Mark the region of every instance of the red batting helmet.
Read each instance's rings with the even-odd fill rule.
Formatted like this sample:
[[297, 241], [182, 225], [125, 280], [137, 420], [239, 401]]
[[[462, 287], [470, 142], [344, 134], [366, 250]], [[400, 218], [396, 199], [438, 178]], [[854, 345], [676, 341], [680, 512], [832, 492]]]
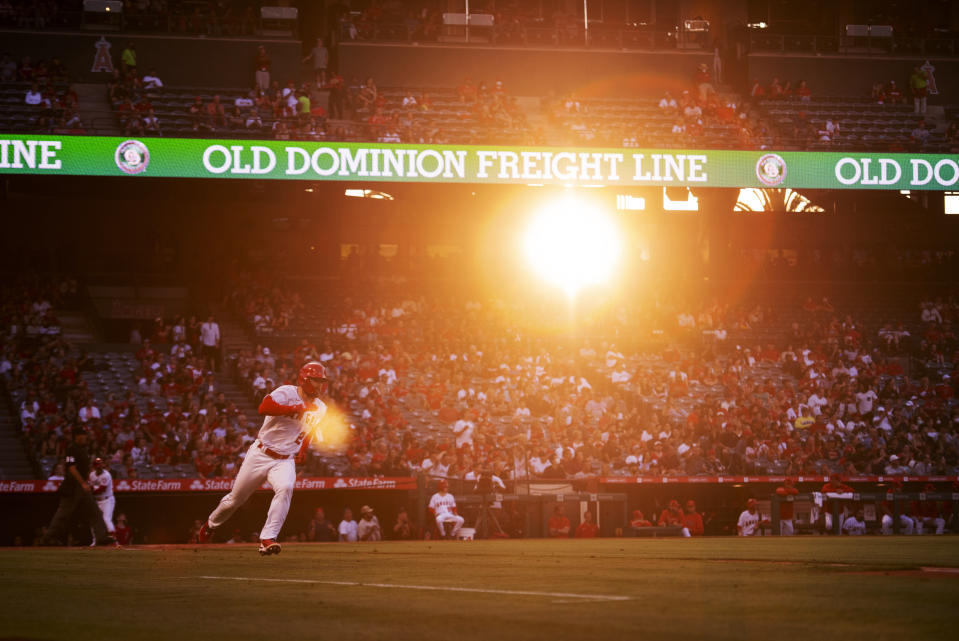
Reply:
[[328, 382], [327, 371], [323, 363], [312, 361], [307, 363], [300, 369], [297, 380], [297, 384], [311, 397], [316, 397], [322, 391], [314, 383], [323, 383]]

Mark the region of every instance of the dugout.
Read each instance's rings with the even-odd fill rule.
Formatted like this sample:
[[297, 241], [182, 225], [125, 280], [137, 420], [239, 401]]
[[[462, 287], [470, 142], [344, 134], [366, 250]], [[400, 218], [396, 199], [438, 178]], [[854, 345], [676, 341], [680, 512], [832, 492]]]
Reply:
[[497, 494], [485, 495], [475, 494], [456, 497], [460, 513], [466, 520], [466, 527], [476, 527], [476, 538], [548, 538], [547, 522], [557, 505], [563, 506], [565, 515], [570, 520], [570, 539], [574, 536], [586, 510], [592, 511], [600, 528], [600, 536], [605, 537], [621, 536], [628, 523], [628, 516], [626, 495], [622, 493], [573, 493], [552, 494]]
[[937, 515], [945, 520], [945, 526], [948, 531], [959, 532], [959, 511], [955, 508], [959, 499], [959, 493], [953, 492], [863, 492], [853, 492], [841, 494], [831, 494], [811, 493], [783, 496], [776, 494], [770, 496], [768, 513], [760, 504], [759, 513], [768, 518], [772, 535], [780, 535], [780, 508], [785, 503], [792, 503], [795, 507], [797, 532], [825, 531], [822, 518], [827, 511], [832, 515], [832, 529], [827, 533], [841, 534], [842, 514], [854, 513], [861, 506], [868, 531], [879, 530], [882, 515], [881, 504], [888, 504], [891, 509], [893, 534], [900, 534], [901, 525], [899, 516], [921, 511], [930, 519]]

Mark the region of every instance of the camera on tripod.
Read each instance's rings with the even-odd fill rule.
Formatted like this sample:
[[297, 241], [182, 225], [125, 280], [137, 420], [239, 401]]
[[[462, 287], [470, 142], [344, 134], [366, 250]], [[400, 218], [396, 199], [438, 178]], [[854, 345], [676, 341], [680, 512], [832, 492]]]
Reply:
[[486, 495], [493, 494], [494, 490], [493, 483], [493, 475], [491, 470], [485, 469], [480, 471], [474, 486], [474, 491], [481, 494]]

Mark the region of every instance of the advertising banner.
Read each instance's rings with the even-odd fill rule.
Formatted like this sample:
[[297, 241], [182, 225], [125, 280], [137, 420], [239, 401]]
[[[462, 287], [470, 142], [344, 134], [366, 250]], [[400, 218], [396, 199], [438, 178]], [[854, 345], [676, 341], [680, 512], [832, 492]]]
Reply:
[[[119, 494], [128, 493], [183, 493], [206, 492], [227, 492], [232, 488], [233, 478], [215, 478], [213, 479], [117, 479], [114, 483], [114, 491]], [[417, 486], [415, 478], [403, 477], [309, 477], [296, 479], [295, 490], [328, 490], [351, 489], [393, 490], [415, 490]], [[0, 481], [0, 494], [54, 493], [58, 490], [60, 482], [55, 480]], [[264, 490], [269, 489], [269, 485], [265, 482], [260, 489]]]
[[959, 183], [959, 156], [934, 154], [746, 151], [725, 150], [545, 148], [282, 141], [263, 141], [77, 136], [0, 136], [0, 174], [32, 174], [371, 182], [390, 182], [721, 187], [743, 188], [949, 190]]

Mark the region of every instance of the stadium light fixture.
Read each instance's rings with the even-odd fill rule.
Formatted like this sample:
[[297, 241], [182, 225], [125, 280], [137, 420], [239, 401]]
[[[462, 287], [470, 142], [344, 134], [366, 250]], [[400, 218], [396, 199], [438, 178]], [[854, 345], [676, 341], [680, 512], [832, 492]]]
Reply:
[[391, 194], [377, 190], [363, 189], [346, 189], [343, 194], [347, 197], [376, 199], [383, 200], [394, 200], [394, 198]]
[[948, 215], [959, 215], [959, 192], [945, 192], [944, 197], [944, 213]]
[[699, 200], [688, 189], [686, 190], [687, 196], [687, 200], [676, 200], [670, 199], [666, 187], [663, 187], [663, 209], [666, 211], [677, 211], [698, 212], [699, 208]]
[[616, 208], [620, 211], [641, 211], [645, 210], [645, 198], [633, 196], [628, 194], [617, 194], [616, 199]]
[[622, 245], [619, 230], [612, 217], [594, 204], [569, 193], [534, 214], [523, 235], [523, 251], [530, 268], [547, 282], [564, 291], [571, 300], [585, 287], [605, 282], [611, 277], [620, 255]]

